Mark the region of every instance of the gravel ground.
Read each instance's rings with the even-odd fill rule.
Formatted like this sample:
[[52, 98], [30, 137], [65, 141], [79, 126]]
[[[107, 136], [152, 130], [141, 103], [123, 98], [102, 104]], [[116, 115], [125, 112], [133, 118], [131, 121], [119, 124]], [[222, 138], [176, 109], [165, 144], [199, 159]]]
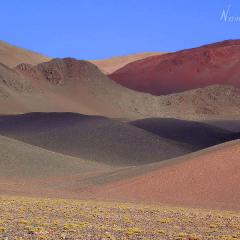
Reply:
[[117, 203], [53, 199], [28, 198], [20, 197], [8, 197], [2, 196], [0, 199], [0, 239], [10, 240], [41, 239], [62, 239], [75, 240], [79, 239], [90, 240], [100, 240], [108, 239], [112, 240], [141, 239], [147, 240], [154, 239], [186, 239], [190, 240], [211, 239], [223, 239], [227, 240], [236, 239], [240, 239], [240, 213], [214, 211], [208, 210], [153, 206]]

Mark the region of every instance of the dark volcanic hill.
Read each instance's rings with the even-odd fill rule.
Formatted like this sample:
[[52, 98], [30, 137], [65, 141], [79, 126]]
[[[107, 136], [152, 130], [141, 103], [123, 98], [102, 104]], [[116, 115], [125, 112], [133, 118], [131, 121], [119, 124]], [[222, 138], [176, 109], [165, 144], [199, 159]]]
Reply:
[[231, 131], [225, 130], [219, 127], [200, 122], [188, 121], [180, 120], [176, 119], [162, 118], [163, 119], [155, 118], [146, 119], [138, 120], [131, 122], [131, 124], [145, 130], [155, 134], [162, 137], [176, 141], [188, 144], [190, 146], [195, 150], [199, 150], [205, 148], [225, 142], [233, 140], [238, 139], [239, 136]]
[[221, 128], [232, 132], [239, 133], [240, 131], [240, 120], [229, 120], [225, 121], [223, 120], [220, 120], [216, 121], [207, 121], [206, 123], [210, 125], [215, 126], [219, 128]]
[[240, 87], [240, 83], [239, 79], [240, 73], [240, 40], [230, 40], [195, 48], [176, 52], [167, 54], [154, 56], [130, 63], [120, 69], [109, 75], [110, 78], [128, 88], [157, 95], [170, 94], [217, 84], [231, 85], [236, 87]]

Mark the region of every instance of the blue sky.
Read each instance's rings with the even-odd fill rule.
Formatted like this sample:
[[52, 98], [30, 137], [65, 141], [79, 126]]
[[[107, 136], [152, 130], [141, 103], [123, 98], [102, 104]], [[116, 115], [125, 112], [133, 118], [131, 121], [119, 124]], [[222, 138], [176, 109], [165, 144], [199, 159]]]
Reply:
[[240, 22], [231, 22], [219, 21], [224, 8], [226, 11], [231, 5], [228, 16], [240, 16], [240, 0], [234, 0], [230, 1], [222, 0], [199, 0], [199, 1], [187, 0], [92, 0], [1, 0], [0, 29], [0, 39], [16, 45], [36, 51], [52, 57], [65, 57], [69, 56], [81, 59], [96, 59], [147, 51], [174, 51], [182, 49], [194, 47], [204, 44], [219, 41], [226, 39], [235, 39], [240, 38]]

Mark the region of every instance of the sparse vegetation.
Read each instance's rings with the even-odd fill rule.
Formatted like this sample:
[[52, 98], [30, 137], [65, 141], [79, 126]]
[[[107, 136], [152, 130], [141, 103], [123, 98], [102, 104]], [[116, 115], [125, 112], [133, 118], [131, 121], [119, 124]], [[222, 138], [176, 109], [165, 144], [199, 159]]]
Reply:
[[88, 201], [31, 198], [17, 197], [0, 197], [0, 239], [18, 240], [35, 239], [47, 240], [50, 239], [64, 239], [105, 240], [149, 239], [202, 240], [208, 239], [211, 240], [221, 239], [226, 240], [233, 240], [240, 239], [239, 227], [240, 225], [240, 214], [229, 212], [224, 212], [205, 210], [191, 209], [125, 204]]

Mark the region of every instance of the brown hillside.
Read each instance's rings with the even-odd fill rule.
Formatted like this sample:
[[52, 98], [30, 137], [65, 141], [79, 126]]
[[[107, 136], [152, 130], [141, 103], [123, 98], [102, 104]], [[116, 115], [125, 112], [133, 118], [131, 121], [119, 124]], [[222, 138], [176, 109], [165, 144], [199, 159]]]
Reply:
[[[112, 81], [107, 77], [95, 66], [88, 62], [68, 58], [66, 59], [56, 59], [34, 66], [26, 64], [20, 64], [14, 70], [2, 65], [0, 71], [1, 106], [0, 111], [1, 114], [8, 114], [32, 112], [76, 112], [88, 115], [97, 115], [120, 118], [133, 119], [140, 119], [148, 117], [175, 118], [193, 120], [240, 119], [240, 89], [233, 87], [216, 85], [171, 95], [163, 96], [154, 96], [149, 94], [136, 92], [126, 88]], [[21, 87], [21, 92], [15, 89]]]

